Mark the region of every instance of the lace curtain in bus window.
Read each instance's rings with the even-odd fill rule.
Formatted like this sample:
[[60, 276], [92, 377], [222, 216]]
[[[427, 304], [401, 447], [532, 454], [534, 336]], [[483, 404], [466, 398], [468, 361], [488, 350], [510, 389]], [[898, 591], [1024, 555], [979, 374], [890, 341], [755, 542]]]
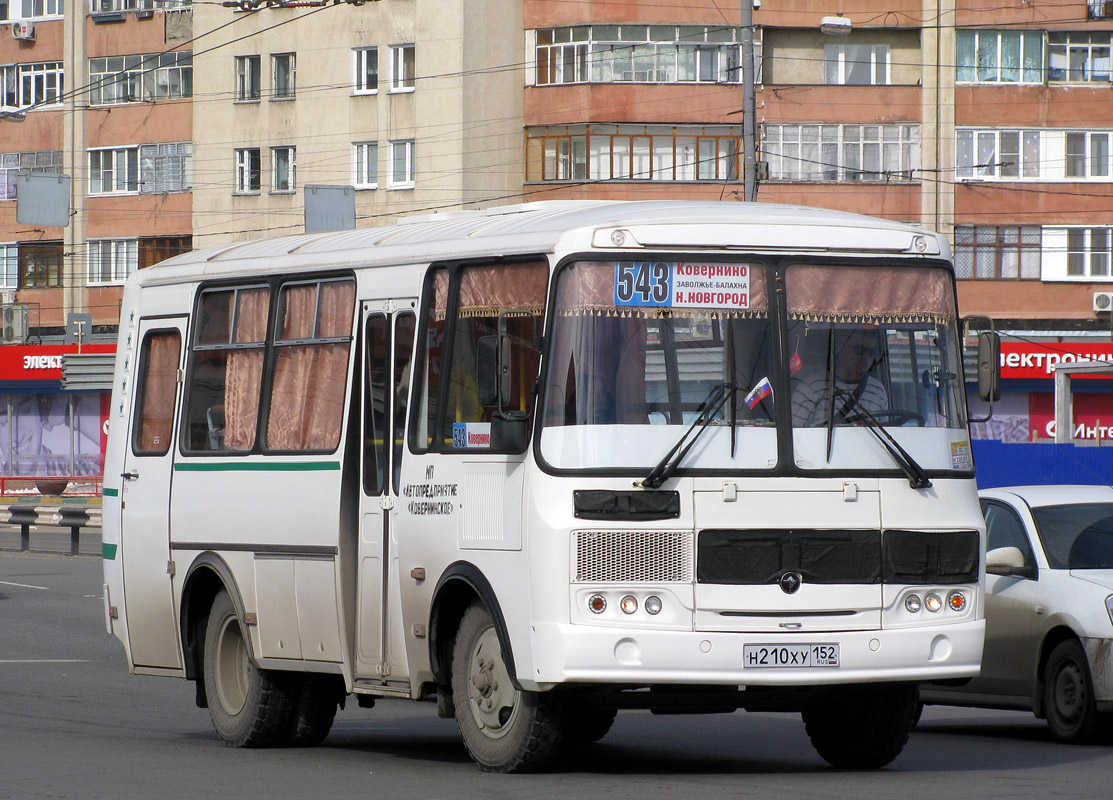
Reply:
[[[252, 450], [256, 439], [259, 402], [263, 370], [264, 350], [260, 349], [234, 350], [228, 354], [224, 400], [225, 429], [223, 444], [226, 449], [239, 451]], [[268, 288], [240, 290], [237, 297], [234, 331], [231, 339], [233, 344], [265, 343], [270, 293]]]
[[[277, 353], [270, 401], [266, 443], [270, 450], [321, 451], [335, 450], [340, 438], [355, 294], [355, 281], [345, 280], [291, 286], [284, 289], [280, 330], [275, 342]], [[326, 340], [338, 338], [346, 339], [340, 342]]]
[[180, 337], [177, 331], [155, 332], [146, 338], [144, 345], [142, 382], [141, 386], [142, 400], [138, 423], [139, 435], [134, 445], [136, 453], [150, 455], [166, 454], [170, 446], [177, 381], [177, 371], [180, 359]]

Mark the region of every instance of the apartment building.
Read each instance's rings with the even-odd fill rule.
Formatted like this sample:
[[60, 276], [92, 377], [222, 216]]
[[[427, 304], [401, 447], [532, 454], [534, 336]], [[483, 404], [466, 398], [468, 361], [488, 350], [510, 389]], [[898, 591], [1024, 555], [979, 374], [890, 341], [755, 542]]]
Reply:
[[[130, 272], [192, 247], [192, 10], [175, 0], [0, 0], [0, 318], [0, 448], [0, 494], [26, 490], [29, 477], [95, 478], [100, 475], [108, 394], [105, 387], [62, 393], [62, 357], [71, 352], [113, 352], [124, 280]], [[17, 177], [23, 172], [69, 176], [68, 224], [54, 226], [18, 220]], [[66, 339], [69, 321], [81, 335]], [[84, 489], [96, 491], [95, 479]]]

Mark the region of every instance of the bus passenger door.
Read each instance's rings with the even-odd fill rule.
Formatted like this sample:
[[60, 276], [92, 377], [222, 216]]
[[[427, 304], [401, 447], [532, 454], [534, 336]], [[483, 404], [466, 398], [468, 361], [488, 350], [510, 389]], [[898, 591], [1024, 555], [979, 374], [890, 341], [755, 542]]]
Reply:
[[359, 544], [357, 634], [355, 678], [386, 682], [407, 680], [401, 607], [397, 541], [392, 521], [398, 499], [399, 475], [415, 325], [414, 300], [363, 302], [362, 337], [362, 449]]
[[133, 388], [134, 403], [123, 463], [121, 502], [121, 552], [127, 627], [132, 662], [138, 667], [181, 668], [181, 660], [169, 562], [169, 528], [170, 496], [175, 447], [176, 412], [180, 399], [185, 318], [140, 320], [138, 357], [129, 377]]

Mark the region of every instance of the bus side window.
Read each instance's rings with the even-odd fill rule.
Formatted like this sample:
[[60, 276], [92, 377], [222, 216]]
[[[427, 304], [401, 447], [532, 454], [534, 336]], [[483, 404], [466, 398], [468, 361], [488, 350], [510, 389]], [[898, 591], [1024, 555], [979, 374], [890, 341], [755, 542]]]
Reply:
[[190, 452], [249, 451], [255, 447], [263, 370], [264, 352], [270, 305], [270, 288], [255, 286], [203, 291], [198, 301], [185, 420], [185, 449]]
[[177, 371], [180, 359], [180, 334], [176, 331], [157, 331], [148, 335], [144, 341], [141, 356], [139, 392], [133, 438], [133, 452], [137, 455], [164, 455], [169, 451], [172, 430], [177, 381]]

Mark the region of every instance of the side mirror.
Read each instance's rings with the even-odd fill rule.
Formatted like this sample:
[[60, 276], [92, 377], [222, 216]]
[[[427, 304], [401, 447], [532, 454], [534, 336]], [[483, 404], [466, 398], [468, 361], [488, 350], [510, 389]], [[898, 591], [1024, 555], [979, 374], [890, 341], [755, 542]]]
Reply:
[[1018, 547], [1000, 547], [986, 553], [986, 573], [1007, 576], [1017, 576], [1032, 577], [1033, 569], [1026, 564], [1024, 554]]
[[983, 401], [994, 402], [1000, 399], [1001, 391], [1000, 346], [1000, 335], [994, 331], [980, 333], [978, 337], [977, 364], [978, 394]]
[[508, 402], [510, 391], [510, 374], [509, 367], [510, 341], [506, 334], [482, 336], [478, 342], [476, 371], [476, 379], [479, 404], [486, 406], [496, 406], [500, 408]]

